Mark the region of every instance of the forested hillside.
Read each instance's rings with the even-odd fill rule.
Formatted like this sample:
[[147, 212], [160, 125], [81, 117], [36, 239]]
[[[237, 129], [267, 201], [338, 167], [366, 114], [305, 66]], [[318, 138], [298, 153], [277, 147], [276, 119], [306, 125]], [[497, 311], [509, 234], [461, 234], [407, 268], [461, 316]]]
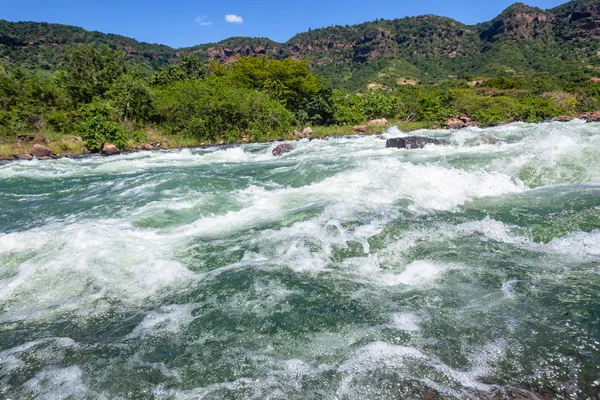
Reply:
[[333, 86], [353, 90], [364, 89], [370, 84], [380, 84], [390, 88], [402, 84], [431, 83], [472, 75], [513, 77], [534, 74], [562, 75], [568, 80], [572, 73], [593, 77], [600, 75], [600, 0], [574, 0], [553, 9], [544, 10], [517, 3], [511, 6], [491, 21], [472, 26], [447, 18], [430, 15], [389, 20], [379, 20], [351, 26], [334, 26], [298, 34], [285, 43], [278, 43], [265, 38], [231, 38], [215, 44], [206, 44], [184, 49], [174, 49], [161, 45], [142, 43], [122, 36], [91, 32], [75, 27], [44, 23], [0, 21], [0, 66], [7, 68], [17, 66], [29, 69], [57, 70], [62, 66], [65, 53], [75, 47], [90, 44], [97, 47], [103, 45], [124, 51], [127, 58], [155, 69], [168, 63], [177, 63], [182, 54], [194, 54], [207, 62], [214, 59], [228, 64], [238, 55], [255, 56], [264, 55], [274, 58], [310, 58], [313, 70]]

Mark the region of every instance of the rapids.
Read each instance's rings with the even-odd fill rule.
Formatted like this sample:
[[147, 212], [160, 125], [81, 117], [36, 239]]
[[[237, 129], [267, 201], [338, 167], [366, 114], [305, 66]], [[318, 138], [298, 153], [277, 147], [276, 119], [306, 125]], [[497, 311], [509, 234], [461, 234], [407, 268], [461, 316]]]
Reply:
[[11, 162], [0, 165], [0, 398], [316, 399], [501, 398], [520, 395], [524, 398], [596, 399], [600, 390], [600, 124], [571, 123], [513, 124], [495, 128], [416, 132], [448, 139], [451, 144], [414, 150], [385, 149], [385, 138], [407, 135], [393, 128], [382, 135], [297, 142], [295, 151], [276, 158], [270, 154], [275, 144], [253, 144], [221, 148], [146, 152], [110, 157]]

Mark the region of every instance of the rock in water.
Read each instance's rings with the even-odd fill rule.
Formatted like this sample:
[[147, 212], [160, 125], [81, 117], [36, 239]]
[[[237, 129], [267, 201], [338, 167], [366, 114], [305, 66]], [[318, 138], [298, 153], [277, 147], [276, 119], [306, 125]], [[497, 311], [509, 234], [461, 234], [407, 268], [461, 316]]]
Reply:
[[596, 111], [587, 118], [587, 122], [600, 122], [600, 111]]
[[285, 143], [277, 146], [273, 149], [272, 154], [275, 156], [279, 156], [285, 153], [290, 152], [294, 150], [294, 146], [291, 144]]
[[39, 158], [45, 157], [49, 157], [53, 154], [51, 150], [40, 144], [34, 144], [30, 153], [33, 156]]
[[418, 136], [411, 136], [405, 137], [393, 138], [386, 140], [386, 148], [407, 148], [405, 149], [422, 148], [428, 144], [434, 144], [439, 145], [448, 144], [448, 142], [444, 140], [426, 137]]
[[113, 155], [120, 154], [121, 152], [116, 146], [109, 144], [108, 144], [104, 146], [102, 150], [102, 154], [109, 155]]

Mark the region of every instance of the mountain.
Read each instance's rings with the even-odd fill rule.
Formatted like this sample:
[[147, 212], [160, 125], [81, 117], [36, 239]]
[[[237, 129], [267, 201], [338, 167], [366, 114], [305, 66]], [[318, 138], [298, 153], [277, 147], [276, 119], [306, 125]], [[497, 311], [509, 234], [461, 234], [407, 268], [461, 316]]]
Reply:
[[513, 4], [491, 21], [470, 26], [449, 18], [430, 15], [389, 20], [378, 20], [357, 25], [327, 27], [298, 34], [285, 43], [278, 43], [265, 38], [231, 38], [218, 43], [207, 44], [181, 49], [173, 49], [166, 46], [143, 43], [119, 35], [108, 35], [63, 25], [26, 22], [13, 23], [0, 20], [0, 66], [19, 66], [34, 69], [55, 69], [60, 66], [63, 54], [71, 48], [85, 44], [106, 45], [124, 50], [130, 59], [155, 68], [177, 60], [184, 53], [196, 54], [206, 60], [218, 60], [225, 63], [234, 62], [236, 55], [265, 56], [277, 58], [310, 58], [314, 70], [334, 86], [357, 89], [372, 85], [392, 86], [420, 82], [435, 82], [467, 75], [525, 75], [535, 73], [549, 74], [582, 73], [592, 76], [600, 76], [600, 0], [573, 0], [552, 9], [544, 10], [519, 3]]

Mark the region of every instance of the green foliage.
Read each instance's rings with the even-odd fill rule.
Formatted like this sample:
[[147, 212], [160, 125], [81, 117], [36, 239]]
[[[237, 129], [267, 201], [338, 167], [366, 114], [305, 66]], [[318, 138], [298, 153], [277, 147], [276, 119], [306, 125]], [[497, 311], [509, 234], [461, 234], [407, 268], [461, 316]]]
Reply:
[[230, 65], [228, 72], [223, 74], [223, 78], [231, 85], [256, 90], [267, 93], [271, 97], [279, 101], [296, 115], [303, 122], [310, 122], [324, 124], [330, 123], [333, 118], [331, 106], [331, 92], [326, 84], [319, 78], [311, 72], [307, 61], [287, 59], [281, 60], [271, 59], [264, 57], [238, 57], [238, 61]]
[[88, 149], [93, 152], [99, 152], [103, 147], [107, 143], [113, 144], [121, 149], [125, 148], [127, 144], [127, 134], [120, 124], [111, 120], [111, 116], [116, 112], [109, 104], [100, 102], [95, 102], [83, 108], [82, 112], [83, 120], [79, 126], [79, 133], [85, 144]]
[[186, 80], [200, 80], [206, 78], [208, 71], [201, 59], [195, 56], [187, 55], [183, 55], [181, 62], [177, 65], [170, 65], [164, 68], [162, 68], [151, 78], [151, 84], [155, 86], [166, 85], [174, 82]]
[[97, 96], [102, 96], [110, 89], [111, 85], [126, 72], [123, 53], [119, 51], [113, 51], [108, 46], [103, 46], [98, 49], [91, 46], [84, 46], [67, 54], [65, 65], [58, 78], [59, 85], [65, 90], [76, 105], [90, 103]]
[[253, 89], [235, 87], [227, 84], [222, 79], [216, 78], [205, 81], [192, 80], [175, 82], [170, 85], [160, 88], [157, 93], [156, 108], [159, 121], [165, 125], [170, 131], [193, 135], [204, 140], [216, 140], [220, 138], [235, 140], [245, 135], [249, 136], [254, 140], [264, 140], [270, 137], [278, 137], [291, 127], [293, 116], [283, 105], [266, 94]]
[[347, 125], [352, 125], [361, 123], [365, 119], [361, 108], [362, 104], [361, 98], [357, 95], [351, 94], [341, 90], [334, 90], [332, 94], [332, 98], [334, 119], [333, 123], [340, 126]]
[[154, 96], [149, 85], [142, 77], [131, 74], [125, 74], [118, 77], [107, 92], [106, 96], [117, 111], [119, 120], [126, 122], [131, 120], [140, 123], [151, 120], [154, 114], [153, 97]]

